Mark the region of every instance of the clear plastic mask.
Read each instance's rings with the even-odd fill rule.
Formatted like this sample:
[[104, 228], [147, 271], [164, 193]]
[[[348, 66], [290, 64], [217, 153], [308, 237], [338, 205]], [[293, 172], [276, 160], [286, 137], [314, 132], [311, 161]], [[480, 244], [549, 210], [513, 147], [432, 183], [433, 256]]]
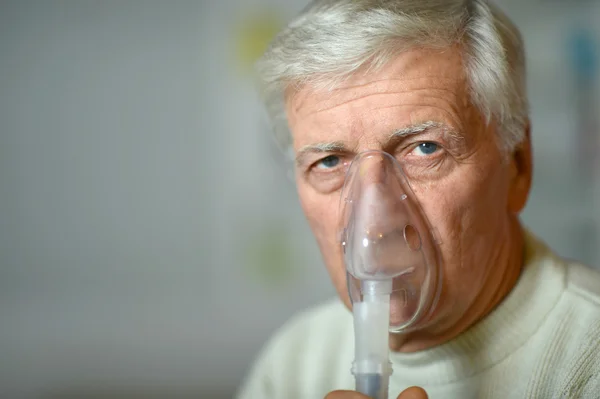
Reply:
[[441, 274], [440, 259], [432, 229], [413, 192], [400, 164], [389, 154], [379, 151], [367, 151], [357, 155], [348, 170], [341, 197], [341, 239], [346, 267], [349, 293], [353, 305], [363, 301], [364, 291], [369, 286], [364, 282], [384, 282], [391, 287], [389, 307], [389, 331], [394, 332], [404, 332], [424, 327], [437, 301], [441, 287]]

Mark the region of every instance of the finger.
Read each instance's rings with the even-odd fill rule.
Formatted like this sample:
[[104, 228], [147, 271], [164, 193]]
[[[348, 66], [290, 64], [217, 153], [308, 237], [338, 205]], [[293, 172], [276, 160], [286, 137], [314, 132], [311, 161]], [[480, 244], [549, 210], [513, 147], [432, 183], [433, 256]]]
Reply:
[[427, 394], [423, 388], [419, 387], [410, 387], [403, 391], [397, 398], [398, 399], [428, 399], [428, 398]]
[[354, 391], [340, 390], [336, 390], [338, 391], [333, 391], [328, 394], [325, 398], [326, 399], [370, 399], [369, 397], [362, 394], [358, 392]]

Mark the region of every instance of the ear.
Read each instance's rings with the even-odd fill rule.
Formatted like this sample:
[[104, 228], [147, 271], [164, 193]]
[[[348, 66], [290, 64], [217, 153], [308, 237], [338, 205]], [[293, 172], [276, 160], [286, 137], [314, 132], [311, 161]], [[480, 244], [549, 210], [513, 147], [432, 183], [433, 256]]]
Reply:
[[516, 214], [520, 213], [526, 205], [532, 181], [533, 167], [531, 137], [530, 133], [531, 129], [529, 121], [525, 128], [525, 140], [515, 148], [510, 156], [509, 162], [510, 164], [510, 181], [509, 186], [508, 209], [511, 213]]

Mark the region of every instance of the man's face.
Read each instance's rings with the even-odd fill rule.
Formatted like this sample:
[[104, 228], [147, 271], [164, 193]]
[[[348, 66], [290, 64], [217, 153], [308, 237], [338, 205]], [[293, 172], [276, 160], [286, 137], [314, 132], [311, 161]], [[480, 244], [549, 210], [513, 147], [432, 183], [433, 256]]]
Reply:
[[[341, 298], [349, 306], [343, 257], [339, 240], [339, 200], [345, 172], [356, 154], [366, 150], [380, 150], [389, 153], [399, 161], [424, 212], [439, 237], [443, 271], [442, 293], [434, 318], [433, 331], [451, 327], [475, 304], [483, 291], [502, 278], [502, 263], [508, 261], [510, 249], [507, 243], [516, 223], [516, 215], [524, 205], [527, 191], [515, 189], [516, 170], [514, 159], [504, 157], [498, 146], [494, 124], [487, 125], [479, 111], [471, 103], [460, 52], [455, 48], [440, 52], [416, 50], [403, 53], [377, 73], [358, 74], [333, 91], [317, 90], [307, 86], [288, 96], [286, 109], [297, 158], [297, 188], [302, 206], [319, 246], [333, 282]], [[390, 140], [393, 133], [415, 126], [432, 126], [422, 131]]]

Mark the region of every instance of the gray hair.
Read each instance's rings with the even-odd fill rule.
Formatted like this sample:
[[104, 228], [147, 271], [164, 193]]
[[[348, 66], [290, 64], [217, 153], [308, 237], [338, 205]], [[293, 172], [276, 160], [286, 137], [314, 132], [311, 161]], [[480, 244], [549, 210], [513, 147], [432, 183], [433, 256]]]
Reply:
[[314, 0], [302, 13], [277, 35], [257, 64], [261, 92], [278, 144], [285, 150], [292, 154], [292, 140], [285, 113], [285, 95], [288, 90], [298, 89], [307, 84], [320, 88], [331, 89], [363, 67], [368, 71], [376, 71], [401, 52], [415, 47], [442, 49], [458, 44], [463, 54], [466, 75], [472, 101], [489, 123], [493, 119], [498, 127], [498, 141], [501, 148], [508, 152], [524, 140], [529, 111], [526, 92], [524, 47], [519, 31], [502, 11], [486, 0]]

